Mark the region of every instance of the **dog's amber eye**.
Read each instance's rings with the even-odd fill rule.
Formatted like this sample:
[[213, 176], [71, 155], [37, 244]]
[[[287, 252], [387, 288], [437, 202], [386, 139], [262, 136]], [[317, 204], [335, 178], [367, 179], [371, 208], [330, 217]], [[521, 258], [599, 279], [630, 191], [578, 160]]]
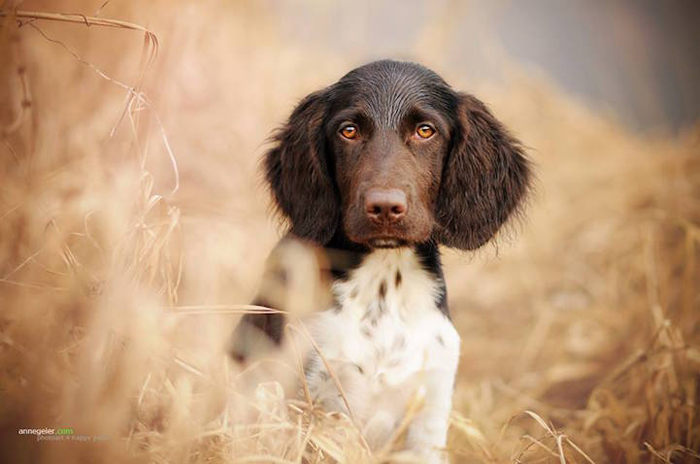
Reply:
[[416, 133], [419, 137], [423, 139], [427, 139], [434, 135], [435, 131], [432, 127], [426, 124], [422, 124], [424, 125], [421, 125], [417, 128]]
[[355, 139], [357, 136], [357, 131], [358, 133], [356, 126], [352, 125], [346, 125], [340, 131], [341, 135], [347, 139]]

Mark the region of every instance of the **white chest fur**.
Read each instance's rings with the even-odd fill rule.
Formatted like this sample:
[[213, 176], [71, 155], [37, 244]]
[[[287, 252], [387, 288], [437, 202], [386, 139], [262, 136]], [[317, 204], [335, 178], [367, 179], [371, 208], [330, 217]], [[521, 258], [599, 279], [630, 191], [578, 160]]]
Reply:
[[[459, 354], [459, 337], [448, 317], [439, 310], [436, 304], [441, 285], [436, 276], [424, 269], [415, 253], [409, 249], [375, 250], [365, 257], [361, 265], [348, 274], [348, 279], [334, 283], [335, 307], [315, 315], [307, 324], [320, 349], [340, 383], [354, 418], [364, 429], [365, 437], [372, 446], [380, 446], [391, 434], [403, 418], [409, 401], [416, 394], [424, 395], [424, 407], [408, 428], [407, 445], [420, 452], [430, 462], [443, 462], [435, 448], [444, 447], [455, 373]], [[326, 409], [348, 412], [343, 397], [318, 355], [313, 353], [307, 364], [307, 381], [312, 398]]]

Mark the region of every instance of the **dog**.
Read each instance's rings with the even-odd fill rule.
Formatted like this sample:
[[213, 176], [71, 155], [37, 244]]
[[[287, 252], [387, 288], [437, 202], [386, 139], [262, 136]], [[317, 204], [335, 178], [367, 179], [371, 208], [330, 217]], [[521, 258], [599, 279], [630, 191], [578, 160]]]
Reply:
[[[331, 295], [328, 305], [311, 314], [305, 322], [318, 348], [304, 359], [304, 371], [311, 399], [326, 410], [351, 414], [372, 448], [381, 447], [396, 431], [414, 394], [421, 394], [422, 404], [405, 431], [404, 446], [429, 463], [446, 462], [445, 447], [456, 372], [460, 353], [460, 338], [451, 321], [438, 246], [474, 251], [487, 243], [510, 218], [519, 214], [532, 182], [532, 167], [522, 146], [475, 96], [455, 91], [436, 73], [417, 63], [382, 60], [356, 68], [330, 86], [305, 97], [293, 111], [287, 123], [277, 131], [263, 160], [264, 174], [279, 212], [289, 221], [289, 233], [280, 243], [298, 239], [320, 246], [328, 255]], [[242, 363], [258, 349], [260, 339], [280, 346], [284, 340], [285, 315], [278, 313], [246, 314], [234, 332], [230, 354]], [[255, 303], [282, 310], [280, 300], [272, 301], [262, 291]]]

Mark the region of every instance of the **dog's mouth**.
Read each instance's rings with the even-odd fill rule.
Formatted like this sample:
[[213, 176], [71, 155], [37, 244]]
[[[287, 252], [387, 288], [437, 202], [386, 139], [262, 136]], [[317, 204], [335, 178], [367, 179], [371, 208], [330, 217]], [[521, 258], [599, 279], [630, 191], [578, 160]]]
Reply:
[[372, 248], [397, 248], [407, 246], [407, 241], [400, 239], [392, 237], [377, 237], [369, 240], [368, 243]]
[[405, 218], [392, 224], [378, 224], [358, 215], [351, 215], [343, 220], [343, 232], [350, 241], [371, 249], [386, 249], [408, 247], [427, 241], [430, 237], [431, 232], [430, 221], [420, 215]]

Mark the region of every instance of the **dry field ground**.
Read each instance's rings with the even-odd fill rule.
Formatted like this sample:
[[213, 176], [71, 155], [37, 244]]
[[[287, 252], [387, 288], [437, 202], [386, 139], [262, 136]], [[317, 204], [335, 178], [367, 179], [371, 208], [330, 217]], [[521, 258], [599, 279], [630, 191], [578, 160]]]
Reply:
[[[313, 1], [314, 17], [303, 17], [293, 4], [238, 2], [106, 2], [84, 1], [22, 2], [20, 11], [78, 13], [126, 22], [94, 21], [78, 16], [0, 15], [0, 461], [10, 463], [65, 462], [258, 462], [263, 463], [412, 461], [387, 449], [370, 456], [350, 421], [283, 397], [280, 388], [259, 372], [237, 370], [222, 353], [226, 338], [260, 283], [264, 260], [280, 234], [256, 168], [268, 134], [305, 94], [333, 81], [353, 67], [396, 45], [374, 45], [351, 9], [346, 20], [357, 22], [357, 48], [339, 50], [332, 44], [291, 39], [313, 28], [334, 31], [326, 4]], [[456, 28], [446, 7], [418, 24], [402, 56], [431, 66], [456, 87], [477, 93], [526, 145], [537, 168], [538, 184], [523, 221], [476, 254], [445, 253], [447, 284], [455, 323], [463, 341], [449, 444], [450, 462], [590, 462], [603, 463], [700, 462], [700, 125], [677, 132], [640, 133], [627, 129], [609, 112], [568, 95], [545, 77], [499, 58], [496, 64], [508, 78], [490, 81], [461, 73], [468, 64], [441, 55], [449, 28]], [[18, 434], [17, 428], [68, 427], [91, 442], [51, 443]], [[296, 365], [263, 358], [259, 369], [297, 376]], [[5, 0], [5, 13], [17, 2]]]

